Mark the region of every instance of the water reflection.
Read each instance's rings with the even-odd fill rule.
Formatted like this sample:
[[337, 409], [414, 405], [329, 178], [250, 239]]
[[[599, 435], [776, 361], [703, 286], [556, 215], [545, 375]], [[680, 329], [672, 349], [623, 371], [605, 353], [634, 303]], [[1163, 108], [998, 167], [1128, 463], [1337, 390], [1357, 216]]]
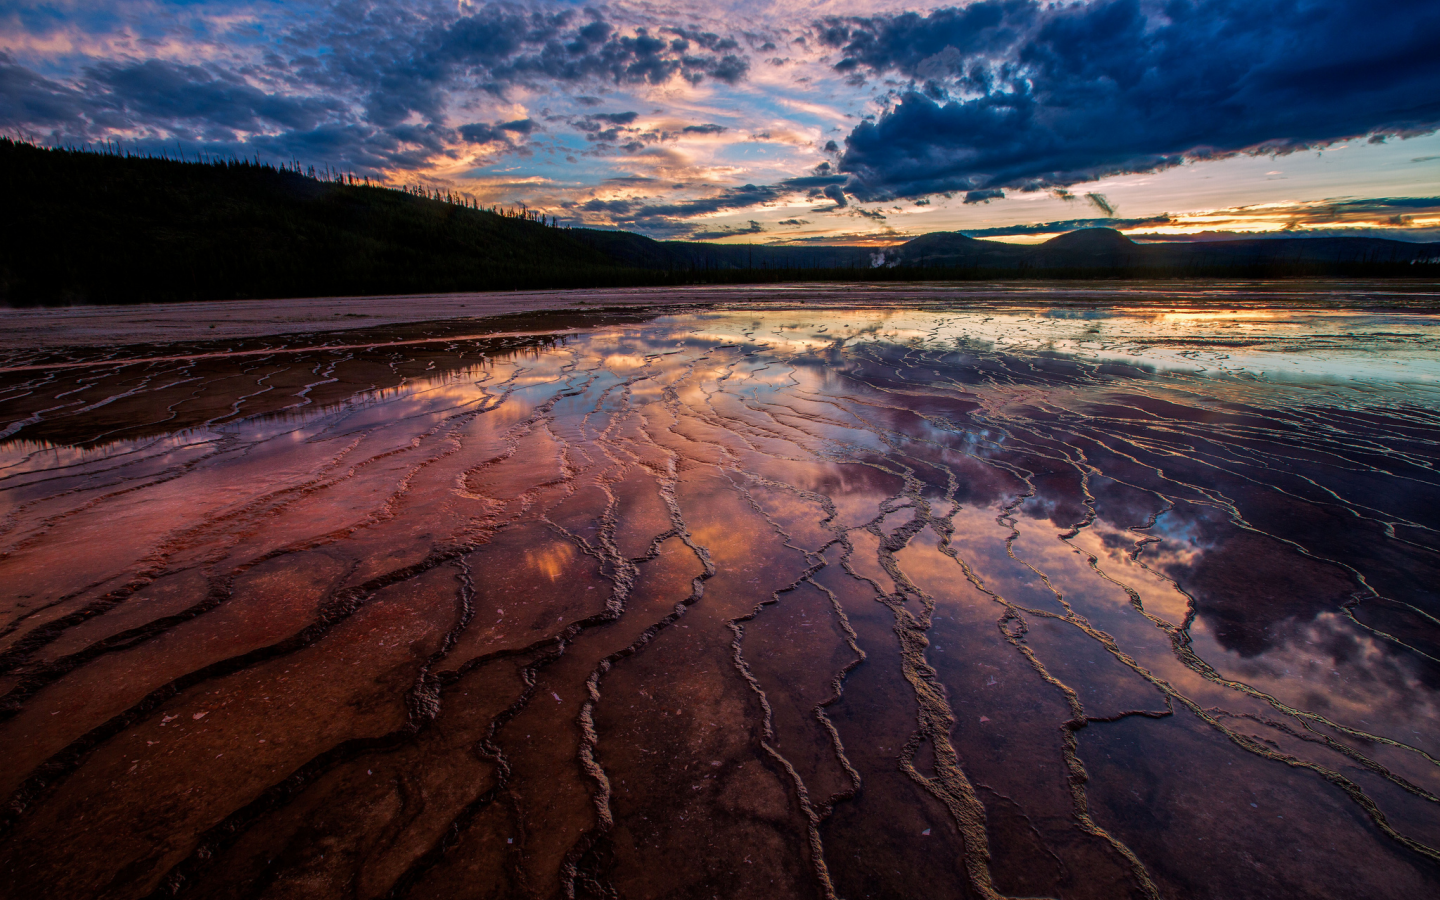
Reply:
[[0, 867], [25, 895], [362, 896], [659, 896], [1430, 896], [1440, 882], [1437, 747], [1439, 331], [1425, 311], [1243, 305], [1225, 313], [1179, 306], [1059, 308], [995, 302], [973, 309], [753, 308], [512, 322], [481, 335], [433, 324], [307, 345], [199, 345], [99, 361], [65, 356], [12, 358], [0, 382], [0, 573], [6, 616], [0, 653], [7, 794]]

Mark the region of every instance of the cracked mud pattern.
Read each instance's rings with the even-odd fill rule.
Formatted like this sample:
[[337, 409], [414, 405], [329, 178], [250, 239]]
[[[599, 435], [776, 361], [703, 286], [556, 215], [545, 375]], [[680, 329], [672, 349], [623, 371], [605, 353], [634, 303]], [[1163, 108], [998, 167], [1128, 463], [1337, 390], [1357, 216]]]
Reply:
[[788, 308], [760, 305], [435, 323], [330, 335], [103, 350], [5, 352], [0, 360], [0, 878], [6, 897], [623, 898], [1428, 898], [1440, 894], [1440, 534], [1440, 325], [1419, 308], [1366, 311], [1253, 302], [1226, 307], [1095, 304]]

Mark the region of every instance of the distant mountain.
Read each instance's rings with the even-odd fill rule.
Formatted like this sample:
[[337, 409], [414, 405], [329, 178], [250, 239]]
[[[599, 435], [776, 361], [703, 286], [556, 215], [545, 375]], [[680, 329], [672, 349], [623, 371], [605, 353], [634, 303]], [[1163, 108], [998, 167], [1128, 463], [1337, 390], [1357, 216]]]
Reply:
[[979, 240], [957, 233], [932, 233], [884, 250], [846, 246], [725, 245], [657, 240], [622, 231], [557, 227], [521, 211], [486, 210], [436, 194], [425, 195], [244, 161], [194, 162], [50, 149], [0, 138], [0, 188], [4, 188], [5, 214], [0, 220], [0, 304], [123, 303], [184, 300], [784, 281], [1138, 277], [1232, 277], [1440, 275], [1440, 245], [1357, 238], [1278, 239], [1142, 245], [1111, 229], [1085, 229], [1030, 246]]
[[1113, 229], [1091, 228], [1070, 232], [1032, 246], [980, 240], [957, 233], [934, 233], [918, 237], [886, 252], [885, 263], [904, 267], [1003, 270], [1056, 270], [1144, 274], [1150, 272], [1176, 275], [1232, 272], [1256, 274], [1331, 274], [1326, 267], [1370, 267], [1389, 272], [1397, 267], [1440, 264], [1440, 243], [1416, 243], [1373, 238], [1264, 238], [1196, 243], [1173, 242], [1141, 244]]

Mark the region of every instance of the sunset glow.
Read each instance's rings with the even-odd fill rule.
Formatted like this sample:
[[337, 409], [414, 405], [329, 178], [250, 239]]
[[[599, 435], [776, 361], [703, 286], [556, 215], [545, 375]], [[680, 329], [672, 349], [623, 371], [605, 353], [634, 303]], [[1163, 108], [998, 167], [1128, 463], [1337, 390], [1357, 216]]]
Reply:
[[0, 16], [0, 130], [47, 144], [120, 147], [170, 155], [256, 158], [458, 191], [483, 205], [526, 206], [567, 223], [630, 229], [655, 237], [734, 242], [889, 244], [935, 230], [1027, 243], [1080, 227], [1105, 224], [1139, 238], [1176, 240], [1234, 235], [1337, 234], [1431, 240], [1440, 234], [1440, 113], [1419, 99], [1440, 96], [1440, 15], [1433, 4], [1406, 0], [1367, 4], [1300, 0], [1263, 16], [1236, 0], [1164, 5], [1127, 0], [1050, 5], [1024, 0], [991, 0], [945, 7], [876, 0], [828, 2], [619, 2], [586, 6], [565, 2], [167, 2], [160, 0], [9, 4]]

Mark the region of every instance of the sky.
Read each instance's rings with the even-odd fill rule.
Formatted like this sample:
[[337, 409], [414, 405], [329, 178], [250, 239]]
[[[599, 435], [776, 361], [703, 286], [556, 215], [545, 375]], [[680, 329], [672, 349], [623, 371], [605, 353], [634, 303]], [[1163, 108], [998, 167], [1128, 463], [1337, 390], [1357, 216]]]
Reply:
[[626, 0], [610, 3], [375, 0], [368, 2], [221, 2], [217, 0], [0, 0], [0, 132], [48, 145], [116, 146], [140, 152], [247, 158], [348, 172], [393, 185], [427, 185], [468, 195], [483, 205], [524, 206], [573, 225], [625, 228], [663, 239], [885, 245], [937, 230], [1026, 243], [1079, 227], [1112, 226], [1140, 240], [1201, 240], [1243, 235], [1358, 235], [1440, 241], [1440, 4], [1432, 0], [987, 0], [938, 6], [892, 0]]

